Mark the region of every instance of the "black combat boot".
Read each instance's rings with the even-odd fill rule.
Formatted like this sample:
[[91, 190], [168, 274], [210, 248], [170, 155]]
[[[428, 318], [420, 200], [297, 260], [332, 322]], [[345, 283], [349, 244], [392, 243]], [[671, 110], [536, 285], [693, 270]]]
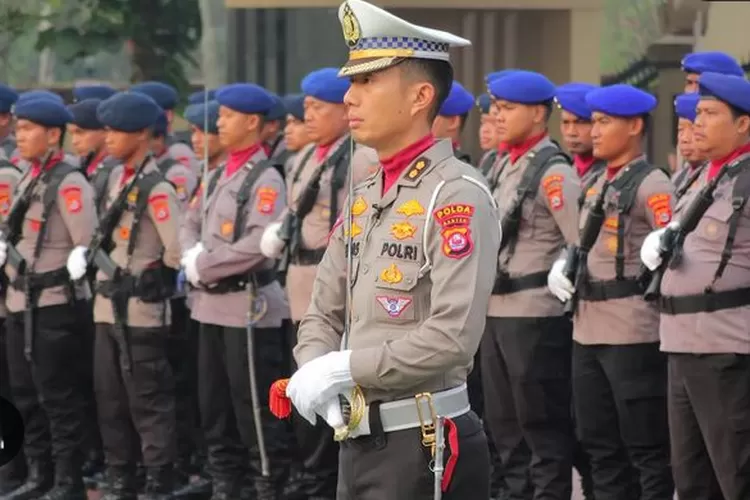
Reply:
[[55, 476], [55, 480], [53, 488], [46, 493], [40, 500], [86, 500], [87, 497], [85, 488], [82, 479], [80, 461], [69, 460], [60, 462], [56, 465]]
[[28, 460], [28, 471], [26, 481], [20, 486], [2, 498], [2, 500], [35, 500], [39, 498], [52, 488], [54, 482], [53, 479], [52, 468], [50, 462], [46, 460]]
[[104, 495], [100, 500], [137, 500], [138, 496], [137, 493], [135, 473], [135, 467], [131, 465], [129, 466], [112, 466], [107, 468], [106, 473], [106, 477], [107, 487]]
[[104, 459], [100, 450], [91, 449], [81, 469], [84, 482], [87, 488], [95, 489], [99, 487], [100, 483], [104, 483]]
[[181, 484], [175, 488], [172, 494], [175, 499], [187, 499], [198, 497], [202, 499], [210, 496], [212, 489], [212, 483], [209, 475], [205, 471], [201, 471], [196, 477], [191, 477], [186, 484]]
[[237, 481], [224, 478], [214, 478], [212, 484], [212, 494], [209, 500], [236, 500], [241, 497], [240, 494], [240, 488]]
[[173, 470], [172, 466], [152, 467], [147, 469], [144, 493], [140, 500], [168, 500], [172, 498], [172, 492], [174, 487]]
[[19, 487], [23, 484], [26, 477], [26, 465], [21, 453], [15, 457], [15, 458], [5, 465], [0, 468], [0, 499], [6, 495]]

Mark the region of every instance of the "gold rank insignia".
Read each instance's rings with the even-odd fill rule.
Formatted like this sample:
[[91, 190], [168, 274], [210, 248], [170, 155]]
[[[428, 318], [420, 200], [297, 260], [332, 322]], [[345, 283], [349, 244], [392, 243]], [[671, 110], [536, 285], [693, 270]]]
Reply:
[[384, 269], [380, 274], [380, 279], [385, 282], [391, 284], [395, 284], [401, 282], [403, 278], [403, 276], [401, 272], [395, 264], [391, 264], [388, 268]]
[[[351, 228], [351, 233], [352, 237], [356, 237], [358, 235], [362, 233], [362, 228], [355, 222], [353, 222]], [[345, 237], [349, 237], [349, 232], [348, 228], [345, 228], [344, 233]]]
[[407, 173], [406, 177], [411, 180], [416, 180], [425, 170], [429, 165], [431, 161], [426, 158], [419, 158], [414, 164]]
[[415, 215], [423, 215], [425, 212], [425, 210], [420, 203], [416, 200], [409, 200], [401, 205], [397, 210], [397, 213], [409, 217]]
[[345, 41], [350, 48], [356, 46], [361, 37], [361, 31], [360, 24], [350, 6], [346, 2], [344, 9], [341, 22]]
[[390, 231], [394, 238], [398, 240], [404, 240], [413, 237], [416, 233], [417, 227], [407, 221], [393, 223]]
[[131, 204], [132, 204], [136, 203], [138, 195], [138, 188], [134, 188], [128, 193], [127, 198], [127, 202]]
[[363, 214], [367, 210], [368, 206], [366, 202], [362, 196], [358, 196], [352, 205], [351, 210], [353, 216], [359, 216]]

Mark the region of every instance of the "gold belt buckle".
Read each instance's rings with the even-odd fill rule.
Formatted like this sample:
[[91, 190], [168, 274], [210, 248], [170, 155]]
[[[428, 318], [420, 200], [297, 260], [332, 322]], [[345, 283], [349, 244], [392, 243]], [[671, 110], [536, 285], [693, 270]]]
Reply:
[[[420, 422], [420, 427], [422, 438], [422, 445], [430, 448], [433, 456], [435, 452], [436, 442], [436, 431], [437, 415], [435, 410], [431, 393], [426, 392], [415, 395], [415, 399], [418, 417]], [[429, 420], [425, 420], [425, 414], [422, 407], [423, 403], [426, 404], [427, 410], [429, 410]]]

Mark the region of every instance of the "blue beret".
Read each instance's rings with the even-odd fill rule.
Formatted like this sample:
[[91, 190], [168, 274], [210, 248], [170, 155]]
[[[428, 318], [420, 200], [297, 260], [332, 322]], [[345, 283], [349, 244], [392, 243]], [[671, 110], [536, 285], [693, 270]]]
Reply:
[[40, 125], [50, 127], [64, 127], [69, 122], [74, 118], [64, 104], [48, 97], [38, 97], [36, 98], [27, 98], [22, 101], [18, 101], [15, 106], [14, 113], [17, 119], [25, 119]]
[[691, 73], [701, 74], [705, 72], [713, 72], [731, 75], [744, 76], [745, 73], [739, 63], [731, 56], [726, 53], [715, 51], [709, 52], [697, 52], [686, 55], [682, 60], [681, 65], [684, 72]]
[[485, 82], [488, 84], [496, 79], [501, 78], [519, 70], [515, 69], [506, 69], [490, 73], [485, 77]]
[[174, 109], [178, 101], [178, 94], [175, 88], [170, 85], [156, 81], [148, 81], [133, 85], [130, 89], [133, 92], [144, 94], [152, 98], [158, 106], [165, 110], [170, 110]]
[[94, 130], [99, 130], [104, 128], [104, 127], [97, 117], [97, 109], [102, 100], [98, 98], [89, 98], [77, 102], [68, 106], [73, 118], [70, 122], [83, 129]]
[[555, 95], [555, 86], [549, 79], [542, 74], [530, 71], [520, 70], [515, 70], [489, 82], [489, 89], [491, 93], [495, 98], [522, 104], [539, 104], [553, 99]]
[[591, 120], [591, 111], [586, 103], [585, 98], [587, 93], [599, 87], [588, 83], [582, 83], [572, 82], [557, 87], [555, 99], [561, 109], [571, 113], [582, 119]]
[[675, 110], [678, 117], [686, 119], [692, 122], [695, 121], [696, 115], [696, 107], [700, 99], [700, 94], [693, 92], [691, 93], [684, 93], [677, 96], [674, 102]]
[[476, 98], [476, 104], [480, 109], [482, 114], [488, 114], [491, 106], [491, 98], [489, 94], [485, 93]]
[[292, 94], [284, 97], [283, 99], [287, 113], [292, 115], [297, 119], [303, 121], [304, 119], [304, 94]]
[[118, 92], [115, 89], [107, 85], [89, 85], [76, 87], [72, 91], [75, 102], [94, 98], [104, 100]]
[[[217, 135], [218, 131], [217, 123], [219, 114], [219, 109], [220, 105], [217, 101], [213, 100], [208, 102], [208, 106], [202, 103], [190, 105], [185, 111], [185, 119], [191, 124], [207, 133]], [[207, 129], [205, 126], [207, 120]]]
[[17, 100], [19, 96], [17, 92], [11, 87], [0, 83], [0, 113], [9, 113], [13, 105]]
[[474, 96], [466, 90], [460, 83], [453, 81], [451, 87], [450, 92], [448, 96], [441, 106], [438, 114], [442, 116], [457, 116], [466, 114], [470, 111], [474, 104]]
[[153, 126], [162, 110], [153, 99], [144, 94], [133, 92], [120, 92], [100, 103], [97, 109], [97, 118], [106, 127], [125, 132], [136, 132]]
[[286, 115], [286, 109], [283, 100], [278, 96], [276, 94], [270, 93], [274, 101], [274, 104], [271, 108], [266, 114], [266, 120], [269, 121], [283, 120]]
[[342, 78], [338, 76], [339, 70], [335, 68], [324, 68], [312, 72], [305, 76], [301, 83], [301, 89], [304, 94], [327, 102], [340, 104], [344, 102], [344, 97], [350, 86], [350, 82], [349, 78]]
[[241, 113], [250, 114], [266, 114], [273, 106], [275, 102], [271, 94], [261, 86], [249, 83], [237, 83], [224, 86], [218, 89], [215, 96], [220, 105]]
[[750, 113], [750, 82], [744, 78], [738, 76], [709, 72], [705, 72], [699, 76], [699, 93], [701, 97], [714, 97], [746, 113]]
[[617, 84], [595, 89], [586, 94], [585, 101], [592, 112], [600, 112], [611, 116], [620, 117], [635, 117], [649, 113], [657, 106], [657, 101], [654, 96], [644, 91], [630, 85], [622, 84]]
[[44, 98], [51, 99], [64, 105], [64, 101], [62, 97], [58, 94], [48, 90], [44, 89], [37, 89], [23, 92], [18, 96], [17, 103], [27, 100], [31, 99]]
[[[199, 104], [205, 104], [205, 101], [211, 101], [215, 99], [215, 95], [216, 91], [214, 90], [208, 90], [207, 92], [203, 91], [198, 91], [191, 94], [188, 98], [188, 105]], [[207, 100], [205, 94], [207, 93]]]

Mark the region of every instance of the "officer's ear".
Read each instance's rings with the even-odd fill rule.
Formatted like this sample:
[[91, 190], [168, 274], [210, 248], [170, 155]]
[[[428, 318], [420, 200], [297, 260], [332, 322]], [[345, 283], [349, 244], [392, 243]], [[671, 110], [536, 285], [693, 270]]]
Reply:
[[263, 128], [264, 122], [262, 115], [258, 114], [250, 114], [246, 116], [246, 121], [247, 131], [252, 132], [256, 132], [259, 134], [261, 133]]
[[47, 139], [48, 147], [58, 147], [62, 146], [62, 143], [64, 139], [63, 129], [59, 127], [47, 128]]
[[738, 116], [735, 121], [735, 123], [739, 135], [746, 135], [750, 134], [750, 115], [744, 114]]

